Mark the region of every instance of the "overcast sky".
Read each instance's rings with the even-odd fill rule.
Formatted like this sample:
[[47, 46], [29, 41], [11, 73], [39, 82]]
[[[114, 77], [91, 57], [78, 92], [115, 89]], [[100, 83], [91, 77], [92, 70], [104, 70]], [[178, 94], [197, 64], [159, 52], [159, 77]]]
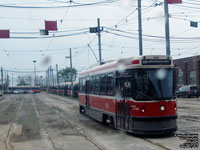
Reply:
[[[37, 70], [46, 70], [50, 65], [54, 67], [57, 63], [60, 69], [69, 66], [69, 59], [64, 58], [69, 55], [69, 48], [72, 48], [73, 62], [73, 67], [79, 70], [86, 68], [90, 65], [96, 63], [95, 57], [87, 45], [90, 44], [98, 59], [98, 40], [97, 35], [93, 33], [89, 33], [89, 27], [93, 27], [97, 26], [97, 18], [101, 19], [101, 26], [105, 28], [102, 33], [102, 57], [103, 61], [139, 55], [138, 44], [138, 32], [137, 9], [137, 4], [136, 0], [119, 0], [113, 3], [103, 3], [106, 0], [73, 0], [71, 4], [67, 1], [61, 0], [0, 0], [0, 30], [9, 29], [11, 33], [9, 39], [0, 39], [0, 66], [7, 70], [24, 71], [28, 71], [33, 70], [33, 60], [37, 60], [36, 65]], [[190, 56], [199, 55], [200, 37], [200, 27], [196, 28], [190, 26], [190, 21], [195, 21], [199, 23], [200, 9], [199, 11], [200, 0], [183, 0], [183, 4], [177, 5], [169, 5], [170, 23], [171, 49], [171, 54], [174, 59]], [[143, 55], [160, 54], [166, 55], [164, 35], [165, 37], [164, 6], [161, 4], [163, 0], [159, 1], [151, 0], [142, 0], [143, 36]], [[45, 20], [57, 20], [58, 28], [58, 32], [50, 32], [49, 36], [56, 36], [53, 38], [45, 38], [39, 35], [39, 30], [45, 28], [44, 23]], [[103, 2], [101, 4], [89, 6], [81, 6], [85, 4], [97, 3], [95, 2]], [[61, 7], [64, 6], [74, 6], [79, 4], [79, 7]], [[14, 73], [14, 77], [20, 74]], [[37, 37], [31, 40], [30, 37]], [[65, 37], [56, 37], [61, 35]], [[19, 37], [28, 37], [22, 39]], [[48, 8], [50, 7], [58, 7], [56, 8]], [[13, 7], [6, 7], [8, 6], [15, 6]]]

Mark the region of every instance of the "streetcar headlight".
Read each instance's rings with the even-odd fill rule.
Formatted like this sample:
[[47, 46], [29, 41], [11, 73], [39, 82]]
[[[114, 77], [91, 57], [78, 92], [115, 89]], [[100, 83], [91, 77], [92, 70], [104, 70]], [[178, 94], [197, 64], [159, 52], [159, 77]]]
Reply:
[[142, 111], [144, 114], [145, 110], [145, 106], [142, 106]]
[[163, 106], [160, 106], [160, 110], [163, 111], [165, 110], [165, 106], [161, 105]]

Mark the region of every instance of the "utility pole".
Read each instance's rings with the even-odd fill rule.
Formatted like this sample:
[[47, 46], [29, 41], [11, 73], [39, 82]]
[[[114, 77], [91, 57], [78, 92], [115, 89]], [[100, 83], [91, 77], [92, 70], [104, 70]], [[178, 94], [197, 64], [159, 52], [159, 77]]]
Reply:
[[98, 34], [98, 38], [99, 52], [99, 64], [102, 65], [103, 64], [102, 60], [101, 49], [101, 31], [103, 31], [103, 27], [102, 29], [100, 25], [100, 20], [101, 19], [97, 18], [97, 25], [99, 26], [95, 27], [90, 27], [90, 33], [97, 33]]
[[13, 72], [12, 74], [12, 88], [13, 86]]
[[9, 84], [9, 75], [7, 70], [7, 83], [6, 90], [8, 90]]
[[71, 96], [73, 96], [73, 80], [72, 67], [72, 58], [71, 47], [70, 50], [70, 61], [71, 75]]
[[58, 69], [58, 65], [56, 63], [56, 68], [57, 80], [57, 85], [59, 88], [59, 82]]
[[72, 57], [71, 48], [69, 49], [70, 55], [71, 56], [67, 56], [64, 58], [70, 58], [70, 62], [71, 76], [71, 84], [73, 87], [73, 80], [72, 67]]
[[4, 81], [5, 79], [4, 84], [4, 90], [6, 90], [6, 88], [7, 82], [6, 84], [7, 80], [7, 76], [6, 73], [7, 73], [5, 69], [4, 74], [5, 78]]
[[139, 38], [139, 55], [143, 55], [143, 51], [142, 38], [142, 21], [141, 6], [141, 0], [138, 0], [138, 24]]
[[35, 66], [36, 60], [33, 61], [34, 65], [34, 86], [36, 86], [36, 70]]
[[53, 68], [52, 69], [52, 82], [54, 88], [54, 79]]
[[101, 48], [101, 30], [102, 32], [100, 25], [100, 18], [97, 19], [98, 28], [97, 26], [98, 38], [99, 52], [99, 61], [100, 65], [102, 65], [102, 61]]
[[46, 72], [46, 79], [45, 77], [46, 81], [46, 89], [48, 87], [47, 74], [47, 70]]
[[71, 47], [70, 50], [70, 62], [71, 74], [71, 87], [73, 87], [73, 80], [72, 67], [72, 60]]
[[1, 90], [3, 90], [3, 68], [1, 66]]
[[166, 55], [169, 56], [170, 56], [170, 39], [169, 24], [169, 16], [168, 9], [168, 5], [166, 0], [164, 0], [164, 4], [165, 18], [165, 31], [166, 45]]
[[49, 91], [49, 86], [50, 82], [49, 77], [49, 68], [48, 66], [47, 75], [47, 87]]
[[50, 88], [52, 85], [52, 77], [51, 70], [51, 66], [50, 64], [49, 73], [49, 78]]
[[73, 80], [72, 67], [72, 57], [71, 48], [69, 49], [70, 55], [71, 56], [67, 56], [64, 58], [70, 58], [70, 62], [71, 76], [71, 80], [70, 78], [71, 82], [71, 87], [72, 93], [70, 94], [73, 94], [73, 89], [72, 91], [73, 85]]

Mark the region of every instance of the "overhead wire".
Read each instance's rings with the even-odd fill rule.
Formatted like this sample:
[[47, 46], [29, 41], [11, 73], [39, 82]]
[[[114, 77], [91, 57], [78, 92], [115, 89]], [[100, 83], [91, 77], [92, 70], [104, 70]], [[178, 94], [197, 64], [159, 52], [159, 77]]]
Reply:
[[[68, 7], [64, 14], [63, 18], [61, 19], [64, 20], [69, 10], [69, 7]], [[46, 49], [44, 50], [48, 50], [54, 38], [53, 38], [52, 38], [49, 43]], [[60, 26], [61, 28], [62, 22], [61, 20], [59, 27], [58, 25], [58, 29], [56, 30], [59, 30]], [[41, 55], [44, 56], [46, 51], [43, 51], [45, 52]], [[69, 4], [70, 6], [71, 4], [71, 0]], [[56, 35], [54, 33], [53, 37]]]
[[[67, 5], [59, 6], [21, 6], [13, 5], [5, 4], [1, 4], [0, 7], [10, 8], [29, 9], [50, 9], [54, 8], [52, 9], [63, 8], [78, 7], [91, 6], [102, 5], [109, 4], [120, 1], [118, 0], [104, 0], [97, 2], [85, 3], [77, 4], [66, 6]], [[73, 1], [71, 0], [66, 3], [72, 3]]]
[[11, 60], [9, 56], [9, 52], [7, 52], [7, 51], [1, 42], [0, 40], [0, 45], [3, 49], [4, 53], [5, 52], [8, 59], [12, 67], [13, 65], [14, 67], [14, 65]]

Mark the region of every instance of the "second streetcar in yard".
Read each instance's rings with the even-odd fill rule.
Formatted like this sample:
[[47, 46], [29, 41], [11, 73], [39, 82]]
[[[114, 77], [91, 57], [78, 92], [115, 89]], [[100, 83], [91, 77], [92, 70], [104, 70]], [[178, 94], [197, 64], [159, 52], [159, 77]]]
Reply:
[[176, 121], [177, 117], [177, 108], [176, 101], [174, 97], [175, 88], [174, 71], [174, 67], [172, 58], [168, 56], [145, 56], [133, 57], [111, 62], [106, 64], [94, 67], [84, 71], [79, 74], [80, 78], [79, 82], [80, 86], [79, 95], [79, 100], [80, 112], [98, 121], [107, 123], [115, 128], [120, 129], [137, 134], [167, 134], [175, 132], [177, 129], [177, 125]]

